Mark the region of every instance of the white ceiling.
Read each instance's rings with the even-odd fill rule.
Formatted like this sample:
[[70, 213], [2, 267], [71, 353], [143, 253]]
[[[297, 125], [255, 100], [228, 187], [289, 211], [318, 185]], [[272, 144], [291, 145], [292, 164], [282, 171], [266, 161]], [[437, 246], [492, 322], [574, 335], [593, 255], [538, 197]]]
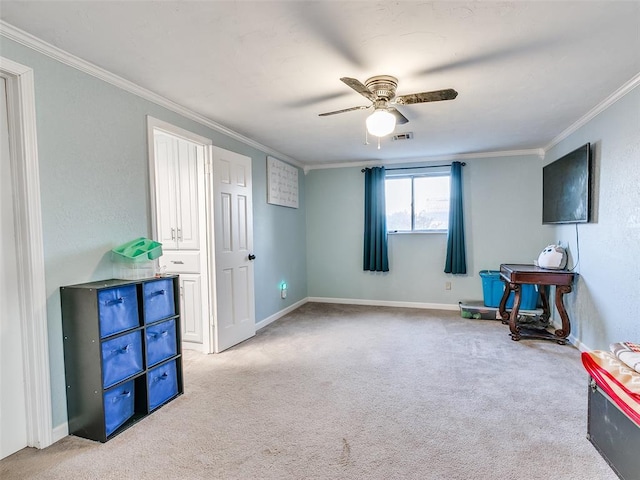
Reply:
[[[223, 126], [303, 164], [373, 161], [542, 148], [640, 72], [640, 1], [519, 1], [515, 2], [389, 1], [258, 2], [198, 1], [2, 1], [0, 16], [4, 21], [62, 49], [186, 107]], [[413, 140], [394, 142], [385, 137], [381, 149], [364, 143], [364, 123], [370, 109], [319, 118], [319, 113], [370, 103], [338, 80], [345, 75], [364, 81], [372, 75], [393, 75], [399, 79], [398, 95], [449, 88], [460, 92], [456, 100], [398, 107], [410, 121], [395, 132], [414, 132]]]

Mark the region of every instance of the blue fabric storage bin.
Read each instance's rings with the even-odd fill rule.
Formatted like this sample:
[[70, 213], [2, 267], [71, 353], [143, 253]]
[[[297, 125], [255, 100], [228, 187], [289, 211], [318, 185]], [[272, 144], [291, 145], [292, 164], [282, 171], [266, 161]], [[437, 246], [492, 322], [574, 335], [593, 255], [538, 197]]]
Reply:
[[175, 360], [156, 367], [148, 372], [147, 377], [149, 410], [153, 410], [173, 397], [178, 394], [178, 387], [176, 363]]
[[160, 279], [144, 283], [143, 287], [144, 305], [144, 315], [145, 323], [150, 323], [175, 315], [174, 292], [172, 279]]
[[100, 332], [101, 339], [102, 338], [139, 326], [138, 313], [138, 302], [137, 298], [136, 285], [128, 285], [115, 288], [100, 290], [98, 293], [98, 305]]
[[129, 381], [110, 390], [104, 393], [105, 425], [106, 436], [108, 436], [129, 419], [134, 413], [134, 381]]
[[[499, 306], [502, 296], [506, 287], [505, 283], [501, 280], [500, 271], [484, 270], [479, 272], [482, 280], [484, 303], [485, 306], [495, 308]], [[537, 285], [525, 284], [521, 284], [521, 301], [520, 310], [532, 310], [536, 309], [538, 300], [538, 293]], [[512, 308], [515, 296], [515, 292], [511, 292], [507, 300], [506, 308]]]
[[177, 341], [175, 320], [173, 319], [146, 328], [146, 350], [147, 366], [151, 366], [177, 354]]
[[103, 387], [107, 388], [122, 380], [143, 370], [141, 333], [139, 330], [107, 341], [102, 344]]

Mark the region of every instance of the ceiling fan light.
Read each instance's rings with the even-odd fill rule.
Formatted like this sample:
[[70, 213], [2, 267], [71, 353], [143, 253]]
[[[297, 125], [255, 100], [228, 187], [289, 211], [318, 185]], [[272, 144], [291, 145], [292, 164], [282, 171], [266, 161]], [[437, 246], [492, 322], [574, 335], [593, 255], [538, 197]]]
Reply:
[[395, 128], [396, 120], [395, 116], [391, 113], [384, 109], [376, 109], [366, 120], [366, 125], [368, 133], [375, 136], [382, 137], [391, 133], [392, 133]]

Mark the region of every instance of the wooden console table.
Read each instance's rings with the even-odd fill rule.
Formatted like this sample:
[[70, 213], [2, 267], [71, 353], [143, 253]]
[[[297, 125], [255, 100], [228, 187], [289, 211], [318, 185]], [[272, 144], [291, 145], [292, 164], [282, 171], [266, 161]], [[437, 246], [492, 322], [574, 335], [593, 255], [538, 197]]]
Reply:
[[[505, 283], [505, 289], [499, 305], [499, 312], [503, 323], [508, 323], [512, 340], [518, 341], [522, 338], [533, 338], [556, 341], [560, 344], [566, 344], [566, 339], [569, 335], [571, 330], [569, 318], [563, 303], [563, 295], [571, 292], [575, 274], [565, 270], [554, 270], [544, 269], [533, 265], [521, 264], [501, 264], [500, 269], [501, 278]], [[518, 324], [518, 316], [521, 300], [521, 284], [532, 284], [540, 287], [549, 286], [555, 286], [555, 304], [562, 321], [562, 328], [551, 332], [545, 329], [541, 330], [527, 329]], [[539, 288], [543, 309], [542, 321], [548, 322], [550, 318], [550, 311], [546, 288]], [[506, 311], [506, 303], [511, 291], [515, 292], [514, 303], [510, 313]]]

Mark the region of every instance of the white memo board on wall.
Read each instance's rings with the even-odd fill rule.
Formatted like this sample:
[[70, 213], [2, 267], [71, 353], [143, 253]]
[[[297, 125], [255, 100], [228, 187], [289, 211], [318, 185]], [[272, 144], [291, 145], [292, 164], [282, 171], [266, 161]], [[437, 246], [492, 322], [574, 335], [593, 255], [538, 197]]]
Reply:
[[271, 204], [294, 208], [298, 208], [298, 169], [271, 156], [267, 156], [267, 202]]

